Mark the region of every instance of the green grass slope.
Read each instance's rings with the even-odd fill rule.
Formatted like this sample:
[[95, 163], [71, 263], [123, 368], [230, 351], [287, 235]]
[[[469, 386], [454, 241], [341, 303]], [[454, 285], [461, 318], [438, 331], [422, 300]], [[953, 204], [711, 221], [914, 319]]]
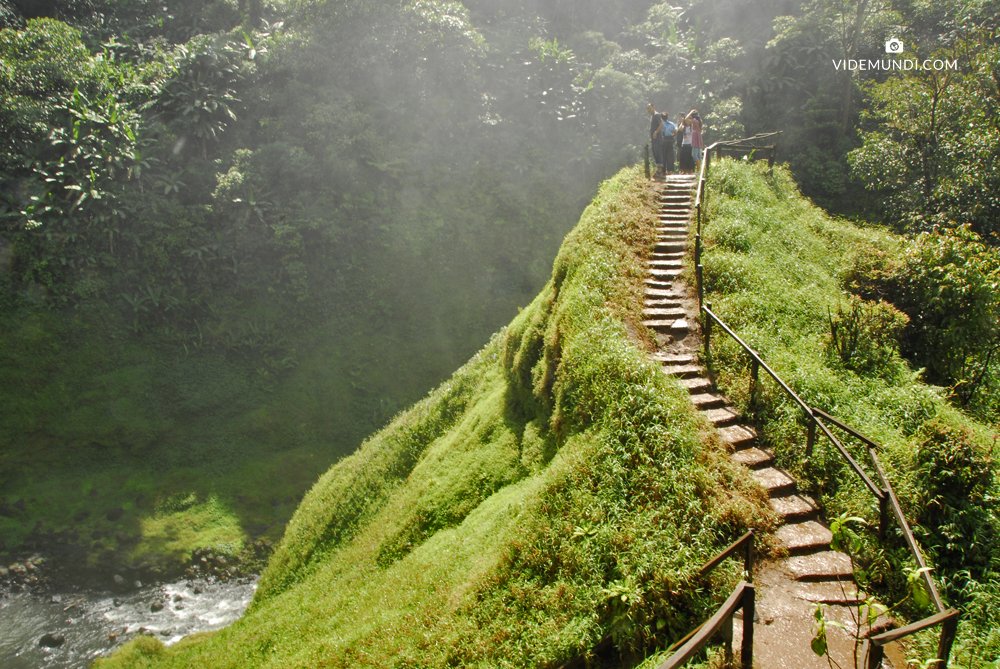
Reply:
[[[725, 160], [712, 165], [703, 261], [708, 300], [716, 311], [808, 403], [829, 412], [882, 444], [882, 459], [910, 523], [931, 562], [947, 603], [964, 611], [954, 655], [956, 666], [995, 666], [1000, 653], [1000, 522], [996, 500], [1000, 498], [1000, 481], [995, 475], [998, 437], [992, 427], [980, 424], [950, 404], [943, 389], [928, 386], [898, 353], [897, 341], [906, 318], [886, 303], [866, 302], [850, 294], [850, 288], [927, 240], [910, 240], [829, 217], [800, 195], [786, 168], [775, 168], [772, 177], [765, 166]], [[748, 407], [750, 360], [734, 341], [716, 330], [712, 345], [720, 388], [754, 419], [765, 442], [775, 448], [782, 463], [823, 502], [830, 518], [846, 513], [865, 518], [873, 530], [878, 526], [878, 507], [867, 489], [822, 436], [809, 466], [804, 465], [805, 430], [801, 412], [764, 373], [759, 405]], [[905, 596], [904, 570], [915, 566], [898, 535], [882, 548], [870, 532], [860, 531], [865, 544], [861, 553], [872, 591], [891, 604]], [[936, 635], [917, 637], [912, 652], [922, 661], [931, 655]], [[928, 616], [930, 610], [911, 606], [902, 612], [914, 618]], [[868, 462], [860, 444], [846, 440], [859, 462]], [[831, 323], [836, 323], [841, 346], [835, 345]]]
[[192, 637], [168, 649], [152, 638], [138, 638], [97, 667], [446, 667], [556, 667], [611, 635], [622, 653], [637, 658], [680, 637], [717, 605], [737, 575], [733, 565], [704, 584], [694, 575], [699, 566], [749, 525], [767, 529], [773, 523], [760, 490], [709, 438], [682, 389], [670, 382], [646, 356], [650, 336], [641, 326], [643, 264], [654, 239], [655, 199], [639, 170], [625, 170], [604, 185], [560, 250], [550, 281], [530, 306], [449, 380], [328, 471], [305, 497], [264, 574], [251, 608], [239, 622], [217, 633]]

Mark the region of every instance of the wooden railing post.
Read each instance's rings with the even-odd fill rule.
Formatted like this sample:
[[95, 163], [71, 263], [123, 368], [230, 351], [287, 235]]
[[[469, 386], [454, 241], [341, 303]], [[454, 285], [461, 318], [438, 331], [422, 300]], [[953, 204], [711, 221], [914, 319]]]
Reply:
[[884, 650], [883, 646], [869, 641], [869, 648], [867, 669], [882, 669], [884, 654]]
[[[707, 365], [710, 365], [711, 361], [711, 353], [710, 344], [712, 328], [712, 319], [708, 313], [704, 313], [705, 323], [704, 332], [703, 337], [704, 335], [705, 360]], [[710, 312], [712, 307], [711, 303], [706, 303], [706, 307]]]
[[942, 628], [938, 650], [938, 669], [947, 669], [951, 648], [957, 632], [958, 615], [947, 619], [942, 624]]
[[887, 536], [889, 519], [889, 507], [890, 503], [889, 492], [884, 486], [882, 489], [883, 496], [879, 499], [880, 521], [878, 535], [880, 544], [884, 544]]
[[744, 586], [743, 595], [743, 631], [741, 649], [741, 661], [742, 669], [753, 669], [753, 626], [755, 615], [755, 589], [753, 583], [748, 583]]
[[759, 383], [759, 368], [760, 366], [758, 361], [755, 356], [752, 360], [751, 374], [751, 378], [749, 392], [749, 398], [748, 407], [752, 409], [756, 403], [757, 388]]
[[695, 266], [697, 267], [701, 265], [701, 235], [696, 233], [695, 244]]
[[696, 266], [697, 289], [699, 302], [699, 313], [704, 305], [704, 293], [703, 268], [702, 264], [698, 263]]
[[811, 414], [807, 415], [808, 421], [807, 434], [806, 457], [807, 459], [811, 459], [816, 437], [816, 424]]
[[733, 616], [730, 616], [724, 624], [722, 628], [723, 643], [724, 647], [725, 663], [726, 666], [732, 666], [733, 656], [733, 643], [734, 621]]
[[[746, 573], [746, 577], [745, 580], [749, 583], [753, 584], [754, 554], [754, 544], [755, 534], [747, 544], [744, 565], [744, 569]], [[753, 534], [754, 530], [752, 527], [749, 531]]]

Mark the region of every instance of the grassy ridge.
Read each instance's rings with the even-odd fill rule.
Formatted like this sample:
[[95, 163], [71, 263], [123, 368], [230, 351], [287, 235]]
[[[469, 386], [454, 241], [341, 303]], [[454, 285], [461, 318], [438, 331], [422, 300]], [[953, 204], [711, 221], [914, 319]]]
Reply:
[[611, 633], [624, 653], [639, 653], [684, 635], [736, 575], [723, 570], [700, 592], [694, 570], [746, 526], [770, 527], [771, 521], [760, 490], [709, 441], [683, 390], [672, 384], [645, 355], [649, 335], [640, 325], [644, 260], [654, 240], [655, 200], [639, 170], [626, 170], [605, 184], [561, 249], [550, 281], [535, 301], [448, 381], [327, 472], [304, 499], [265, 574], [248, 614], [227, 630], [186, 640], [166, 650], [154, 639], [140, 638], [97, 666], [289, 667], [294, 666], [557, 666]]
[[[714, 309], [807, 402], [831, 413], [882, 444], [881, 458], [910, 522], [933, 563], [945, 597], [965, 612], [954, 657], [962, 667], [973, 657], [986, 661], [1000, 656], [1000, 541], [1000, 525], [995, 500], [1000, 498], [1000, 486], [994, 474], [996, 431], [968, 417], [950, 404], [943, 389], [927, 386], [899, 355], [894, 337], [905, 320], [890, 305], [861, 301], [847, 293], [855, 278], [922, 243], [828, 217], [800, 195], [787, 170], [775, 167], [772, 177], [762, 164], [749, 165], [728, 160], [712, 165], [704, 262], [707, 297]], [[764, 374], [760, 405], [752, 412], [748, 404], [750, 360], [732, 339], [721, 334], [713, 338], [720, 388], [755, 418], [764, 441], [775, 448], [783, 465], [796, 473], [822, 501], [830, 518], [844, 513], [864, 517], [873, 528], [878, 526], [878, 506], [860, 481], [822, 437], [809, 467], [804, 466], [805, 430], [800, 410]], [[903, 594], [902, 570], [914, 567], [900, 540], [885, 550], [869, 538], [863, 552], [874, 592], [896, 602]], [[831, 322], [850, 326], [860, 339], [849, 355], [843, 355], [833, 342]], [[931, 654], [931, 635], [919, 639], [913, 652], [923, 659]], [[868, 462], [860, 445], [846, 439], [858, 462]], [[910, 607], [906, 613], [921, 618], [930, 612]]]

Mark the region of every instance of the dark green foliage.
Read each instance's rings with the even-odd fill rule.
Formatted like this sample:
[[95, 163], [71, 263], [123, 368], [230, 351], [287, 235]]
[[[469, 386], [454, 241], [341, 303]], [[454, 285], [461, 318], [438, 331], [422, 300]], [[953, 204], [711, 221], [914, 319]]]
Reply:
[[918, 434], [916, 482], [923, 493], [917, 504], [920, 541], [932, 553], [939, 572], [957, 575], [948, 582], [953, 589], [952, 596], [961, 597], [961, 589], [967, 580], [986, 581], [995, 567], [995, 553], [1000, 532], [996, 516], [996, 502], [991, 492], [995, 487], [995, 459], [984, 452], [968, 429], [934, 421], [925, 425]]
[[906, 251], [891, 262], [886, 262], [878, 257], [861, 261], [865, 267], [855, 270], [848, 280], [853, 290], [868, 298], [878, 297], [889, 301], [909, 316], [909, 323], [902, 333], [902, 352], [919, 366], [927, 369], [930, 381], [951, 387], [960, 401], [968, 403], [981, 394], [996, 374], [996, 354], [1000, 344], [1000, 259], [995, 249], [985, 245], [966, 227], [954, 231], [920, 235]]

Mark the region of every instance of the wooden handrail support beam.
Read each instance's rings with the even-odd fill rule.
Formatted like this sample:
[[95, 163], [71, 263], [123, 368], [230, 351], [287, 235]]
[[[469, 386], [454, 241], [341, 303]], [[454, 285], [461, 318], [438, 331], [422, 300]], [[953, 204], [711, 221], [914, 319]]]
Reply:
[[845, 424], [829, 414], [817, 408], [813, 408], [814, 412], [820, 415], [823, 419], [858, 439], [870, 447], [878, 450], [882, 449], [880, 445], [856, 430]]
[[707, 562], [699, 571], [699, 576], [706, 576], [727, 558], [733, 555], [742, 549], [744, 551], [744, 569], [747, 574], [747, 581], [752, 584], [754, 535], [754, 530], [751, 529], [712, 559]]
[[714, 321], [742, 347], [760, 367], [766, 371], [781, 387], [802, 409], [808, 416], [812, 416], [811, 409], [762, 359], [759, 354], [750, 347], [716, 315], [711, 310], [710, 306], [707, 305], [702, 307], [702, 311]]
[[957, 627], [959, 612], [954, 609], [948, 609], [906, 626], [877, 635], [870, 638], [868, 669], [881, 669], [884, 655], [884, 645], [925, 629], [941, 624], [942, 632], [939, 644], [937, 663], [934, 669], [946, 669]]
[[[927, 565], [917, 543], [910, 527], [904, 516], [893, 489], [885, 476], [883, 469], [875, 451], [871, 448], [870, 455], [879, 477], [883, 483], [888, 494], [890, 506], [907, 543], [920, 569], [926, 569]], [[937, 611], [942, 613], [945, 608], [929, 571], [923, 571], [922, 576]]]
[[881, 501], [884, 497], [885, 493], [873, 483], [868, 475], [864, 472], [846, 449], [832, 433], [822, 420], [810, 411], [813, 419], [822, 430], [827, 437], [833, 444], [847, 461], [851, 467], [859, 476], [870, 490], [877, 500]]
[[730, 621], [737, 610], [743, 608], [743, 638], [741, 652], [741, 664], [744, 669], [752, 669], [752, 654], [753, 620], [755, 616], [755, 597], [754, 585], [741, 580], [722, 607], [702, 626], [698, 632], [656, 669], [677, 669], [690, 660], [699, 649], [706, 644], [717, 631]]

